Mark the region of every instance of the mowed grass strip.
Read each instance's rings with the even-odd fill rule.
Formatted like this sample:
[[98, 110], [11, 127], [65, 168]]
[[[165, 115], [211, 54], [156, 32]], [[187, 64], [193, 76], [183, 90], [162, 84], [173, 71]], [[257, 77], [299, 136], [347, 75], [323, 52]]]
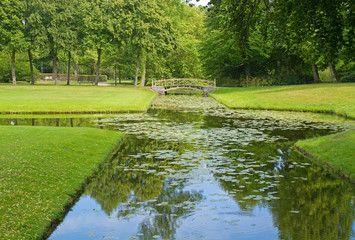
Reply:
[[322, 137], [298, 141], [295, 146], [302, 152], [311, 157], [322, 161], [328, 164], [337, 170], [341, 170], [341, 172], [346, 173], [343, 175], [350, 177], [354, 182], [355, 178], [355, 129], [348, 131]]
[[256, 87], [232, 88], [221, 88], [209, 95], [230, 108], [241, 109], [259, 109], [280, 110], [303, 111], [333, 113], [351, 118], [355, 118], [355, 83], [346, 83], [342, 84], [316, 84], [304, 85], [282, 86]]
[[65, 212], [65, 208], [72, 204], [74, 200], [89, 178], [97, 171], [99, 166], [109, 157], [119, 145], [122, 134], [117, 132], [86, 128], [25, 127], [13, 126], [0, 126], [0, 235], [0, 239], [40, 239], [48, 230], [52, 221], [62, 217]]
[[151, 91], [147, 88], [121, 87], [80, 86], [7, 86], [0, 86], [0, 113], [79, 113], [112, 112], [145, 111], [157, 94]]

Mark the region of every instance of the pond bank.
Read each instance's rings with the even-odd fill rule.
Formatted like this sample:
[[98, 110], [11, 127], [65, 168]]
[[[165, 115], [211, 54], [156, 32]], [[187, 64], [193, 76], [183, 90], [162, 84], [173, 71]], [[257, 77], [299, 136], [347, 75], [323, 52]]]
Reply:
[[138, 112], [146, 111], [157, 94], [152, 92], [147, 88], [121, 87], [108, 87], [86, 86], [12, 86], [0, 85], [0, 115], [9, 114], [90, 114], [105, 113]]
[[230, 108], [235, 109], [249, 109], [291, 111], [310, 112], [327, 113], [334, 114], [352, 119], [355, 119], [355, 97], [353, 93], [355, 92], [355, 83], [344, 83], [340, 84], [315, 84], [291, 86], [250, 87], [236, 88], [221, 88], [209, 95]]
[[121, 133], [89, 128], [67, 128], [8, 126], [0, 126], [0, 144], [1, 148], [0, 155], [0, 170], [2, 181], [0, 181], [0, 210], [1, 214], [0, 229], [0, 239], [40, 239], [51, 231], [51, 225], [62, 218], [67, 211], [80, 195], [83, 188], [105, 159], [110, 158], [117, 148], [122, 137]]
[[354, 183], [355, 181], [355, 150], [354, 146], [355, 140], [355, 129], [331, 135], [310, 139], [299, 141], [295, 144], [296, 149], [303, 154], [312, 159], [320, 162], [330, 167], [334, 172], [340, 176], [348, 179]]

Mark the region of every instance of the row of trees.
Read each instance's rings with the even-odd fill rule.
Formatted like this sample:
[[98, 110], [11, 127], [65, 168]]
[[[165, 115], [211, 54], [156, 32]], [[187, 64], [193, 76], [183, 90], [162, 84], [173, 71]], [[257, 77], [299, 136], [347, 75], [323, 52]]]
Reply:
[[351, 63], [353, 70], [355, 57], [355, 34], [354, 30], [355, 2], [351, 0], [277, 0], [273, 1], [263, 0], [242, 0], [238, 1], [226, 0], [210, 0], [208, 11], [206, 40], [209, 44], [204, 45], [204, 60], [209, 74], [221, 77], [237, 78], [242, 75], [247, 79], [253, 76], [266, 76], [271, 74], [279, 77], [281, 73], [288, 74], [308, 74], [309, 70], [313, 68], [314, 81], [319, 82], [318, 66], [323, 69], [328, 66], [335, 82], [340, 82], [340, 78], [335, 68], [335, 63], [341, 62]]
[[[107, 62], [117, 62], [119, 70], [131, 71], [132, 59], [135, 58], [135, 85], [138, 85], [138, 76], [141, 72], [141, 85], [145, 85], [145, 77], [147, 73], [152, 77], [185, 76], [197, 76], [202, 74], [198, 56], [198, 44], [200, 40], [202, 28], [202, 9], [192, 8], [178, 0], [56, 0], [5, 0], [0, 2], [0, 51], [11, 54], [12, 83], [16, 85], [16, 76], [15, 59], [17, 53], [27, 52], [31, 71], [31, 83], [34, 84], [34, 76], [33, 57], [45, 59], [50, 56], [55, 84], [58, 84], [58, 61], [67, 62], [68, 82], [72, 66], [77, 74], [80, 62], [95, 57], [96, 61], [95, 67], [96, 77], [95, 83], [98, 84], [102, 57]], [[195, 64], [190, 64], [191, 60]]]
[[[71, 73], [96, 74], [96, 85], [99, 80], [99, 73], [109, 75], [114, 62], [118, 64], [118, 78], [134, 76], [136, 86], [140, 75], [142, 85], [146, 84], [146, 76], [153, 78], [188, 77], [218, 79], [220, 84], [236, 85], [247, 84], [252, 80], [256, 84], [270, 84], [314, 82], [320, 82], [318, 70], [329, 69], [335, 82], [340, 82], [340, 78], [351, 80], [355, 79], [355, 5], [354, 0], [239, 0], [210, 0], [206, 8], [188, 5], [190, 0], [7, 0], [1, 0], [0, 5], [0, 59], [11, 58], [11, 68], [0, 66], [0, 78], [6, 78], [1, 72], [11, 72], [13, 84], [16, 84], [16, 75], [22, 76], [24, 71], [23, 64], [28, 62], [32, 85], [35, 73], [40, 67], [40, 62], [44, 62], [44, 69], [53, 72], [55, 83], [58, 84], [58, 72], [68, 73], [68, 85]], [[14, 64], [17, 55], [22, 64]], [[18, 75], [15, 66], [20, 68]]]

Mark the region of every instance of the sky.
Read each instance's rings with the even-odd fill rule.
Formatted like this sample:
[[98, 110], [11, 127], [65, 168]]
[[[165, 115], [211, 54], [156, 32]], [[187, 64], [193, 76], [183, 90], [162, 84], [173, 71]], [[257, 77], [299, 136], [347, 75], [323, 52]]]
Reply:
[[[206, 6], [209, 1], [210, 0], [200, 0], [197, 4], [197, 5], [201, 5]], [[195, 3], [196, 3], [196, 0], [193, 0], [190, 2]]]

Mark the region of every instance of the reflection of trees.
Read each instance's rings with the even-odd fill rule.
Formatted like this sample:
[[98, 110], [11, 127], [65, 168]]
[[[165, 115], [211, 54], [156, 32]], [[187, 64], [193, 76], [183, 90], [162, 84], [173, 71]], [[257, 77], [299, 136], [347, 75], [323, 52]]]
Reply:
[[[224, 167], [231, 168], [236, 168], [235, 172], [240, 173], [243, 169], [236, 166], [243, 164], [250, 165], [244, 169], [250, 169], [246, 172], [251, 174], [244, 174], [228, 175], [229, 179], [225, 180], [223, 178], [226, 173], [216, 173], [215, 175], [219, 180], [223, 189], [228, 192], [233, 192], [235, 200], [243, 210], [250, 210], [258, 204], [268, 205], [271, 207], [275, 226], [279, 228], [279, 239], [349, 239], [352, 228], [352, 223], [355, 213], [354, 209], [355, 205], [354, 201], [352, 200], [353, 186], [344, 181], [338, 180], [326, 169], [321, 166], [313, 165], [305, 167], [300, 164], [305, 161], [298, 155], [289, 150], [289, 143], [253, 143], [244, 148], [244, 149], [255, 154], [249, 157], [243, 152], [230, 152], [225, 155], [233, 159], [244, 158], [247, 162], [242, 162], [236, 161], [232, 164]], [[270, 176], [275, 175], [282, 175], [283, 177], [276, 179], [280, 182], [270, 188], [267, 187], [276, 180], [267, 178], [260, 181], [260, 174], [256, 172], [261, 170], [262, 174], [266, 174]], [[276, 192], [277, 199], [264, 200], [268, 197], [268, 192]], [[251, 195], [257, 195], [262, 197], [259, 199], [247, 198]], [[246, 186], [240, 192], [236, 191], [241, 185]], [[277, 160], [276, 162], [268, 161], [273, 159]], [[258, 164], [249, 164], [254, 161]], [[246, 175], [249, 179], [243, 179]]]
[[173, 239], [178, 225], [178, 218], [184, 216], [192, 211], [195, 204], [201, 200], [203, 196], [198, 192], [183, 191], [184, 185], [184, 181], [171, 178], [166, 181], [164, 176], [158, 174], [150, 173], [144, 170], [156, 170], [156, 173], [164, 170], [166, 165], [175, 170], [182, 167], [178, 165], [169, 165], [168, 160], [151, 157], [142, 156], [138, 158], [133, 157], [132, 155], [143, 153], [148, 153], [158, 149], [170, 149], [176, 152], [182, 152], [190, 146], [174, 142], [166, 142], [144, 138], [140, 139], [128, 135], [123, 142], [123, 144], [117, 156], [109, 163], [104, 166], [98, 175], [86, 188], [85, 194], [89, 195], [97, 201], [105, 212], [109, 215], [116, 209], [118, 210], [118, 218], [125, 218], [138, 214], [143, 210], [149, 212], [149, 215], [140, 223], [138, 232], [142, 234], [141, 239], [153, 239], [153, 235], [159, 235], [164, 239]]
[[328, 134], [332, 131], [329, 129], [310, 129], [306, 128], [300, 129], [288, 129], [286, 130], [277, 128], [271, 131], [266, 131], [267, 134], [271, 136], [281, 136], [285, 137], [289, 140], [291, 141], [295, 141], [303, 139], [311, 138], [319, 136], [323, 136]]
[[[151, 218], [147, 217], [139, 226], [139, 232], [143, 234], [139, 239], [153, 239], [153, 235], [158, 235], [165, 239], [175, 239], [176, 230], [179, 226], [178, 219], [191, 213], [196, 203], [201, 201], [203, 197], [202, 193], [185, 191], [176, 187], [164, 187], [161, 193], [156, 202], [147, 205], [154, 209], [154, 213]], [[163, 202], [164, 204], [160, 204]]]
[[108, 165], [103, 169], [102, 169], [96, 179], [89, 184], [86, 189], [85, 194], [89, 195], [93, 198], [100, 204], [102, 209], [109, 215], [115, 210], [120, 203], [130, 202], [139, 202], [155, 198], [160, 194], [162, 186], [161, 187], [163, 177], [138, 171], [125, 171], [121, 168], [117, 168], [112, 165]]
[[15, 125], [36, 126], [51, 126], [70, 127], [90, 127], [94, 125], [93, 123], [93, 119], [91, 118], [66, 118], [62, 116], [58, 118], [0, 118], [0, 125], [10, 125], [11, 123], [12, 122], [17, 124]]
[[[224, 166], [229, 169], [234, 168], [236, 172], [229, 172], [229, 180], [223, 180], [224, 173], [218, 173], [214, 176], [219, 179], [221, 186], [226, 192], [234, 192], [234, 198], [242, 210], [249, 210], [259, 204], [260, 200], [247, 197], [254, 195], [260, 196], [263, 198], [268, 197], [268, 193], [276, 191], [275, 187], [270, 187], [270, 183], [274, 181], [274, 179], [266, 176], [272, 176], [281, 174], [277, 170], [281, 165], [283, 170], [288, 168], [288, 156], [290, 145], [290, 143], [284, 143], [280, 142], [276, 143], [254, 142], [242, 148], [246, 151], [230, 151], [225, 154], [228, 158], [235, 159], [233, 164]], [[279, 161], [269, 161], [276, 158]], [[231, 148], [239, 148], [238, 146], [234, 146]], [[248, 155], [248, 153], [253, 153], [253, 155]], [[239, 161], [238, 159], [243, 159], [243, 161]], [[244, 186], [244, 188], [240, 188], [240, 186]]]
[[[280, 239], [349, 239], [352, 228], [352, 220], [354, 216], [354, 209], [355, 205], [352, 198], [353, 187], [344, 181], [339, 181], [320, 166], [313, 166], [306, 169], [302, 168], [293, 169], [287, 172], [284, 179], [278, 186], [278, 190], [280, 199], [270, 203], [274, 217], [274, 223], [279, 229]], [[302, 176], [308, 180], [302, 181], [295, 180], [298, 176]], [[296, 156], [292, 156], [292, 160], [296, 160]]]
[[[161, 171], [160, 167], [168, 164], [167, 160], [161, 159], [156, 159], [153, 157], [147, 158], [143, 156], [137, 158], [130, 156], [139, 153], [147, 153], [159, 149], [169, 149], [177, 152], [181, 152], [188, 147], [183, 144], [175, 142], [165, 142], [157, 140], [151, 140], [147, 138], [139, 139], [133, 136], [126, 136], [117, 156], [110, 162], [103, 166], [96, 178], [87, 186], [85, 194], [89, 195], [95, 199], [100, 204], [102, 208], [107, 214], [111, 214], [114, 209], [121, 203], [125, 203], [129, 201], [131, 204], [156, 198], [160, 195], [165, 177], [152, 173], [148, 173], [143, 170], [152, 170]], [[146, 169], [136, 169], [143, 164], [147, 165]], [[182, 166], [174, 166], [178, 168]]]

